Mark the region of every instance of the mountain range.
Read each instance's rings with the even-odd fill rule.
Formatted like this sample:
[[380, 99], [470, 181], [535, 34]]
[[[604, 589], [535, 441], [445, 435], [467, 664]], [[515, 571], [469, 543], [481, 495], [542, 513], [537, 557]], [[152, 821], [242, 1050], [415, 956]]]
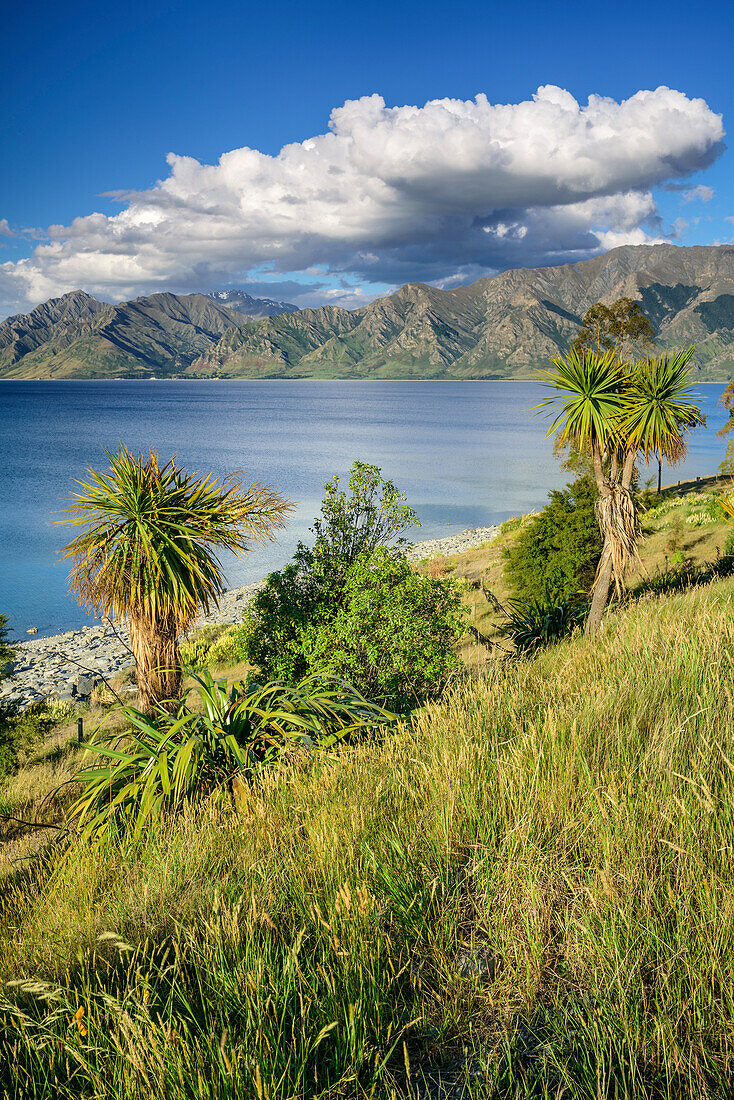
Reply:
[[[734, 371], [734, 246], [622, 245], [593, 259], [552, 267], [509, 270], [466, 286], [442, 289], [415, 282], [354, 311], [332, 306], [298, 310], [284, 303], [255, 300], [238, 291], [188, 295], [156, 294], [116, 306], [103, 305], [80, 290], [44, 304], [27, 315], [10, 318], [0, 326], [0, 377], [218, 377], [273, 378], [333, 377], [354, 378], [527, 378], [551, 356], [566, 351], [579, 328], [585, 310], [598, 301], [611, 302], [626, 295], [637, 300], [658, 331], [659, 347], [695, 345], [699, 380], [726, 380]], [[265, 314], [250, 320], [253, 300]]]
[[171, 376], [179, 374], [210, 349], [227, 330], [241, 325], [245, 317], [262, 317], [296, 310], [296, 306], [267, 299], [255, 299], [239, 289], [203, 294], [181, 295], [159, 293], [115, 305], [101, 302], [80, 289], [35, 307], [29, 314], [11, 316], [0, 325], [0, 378], [93, 378]]

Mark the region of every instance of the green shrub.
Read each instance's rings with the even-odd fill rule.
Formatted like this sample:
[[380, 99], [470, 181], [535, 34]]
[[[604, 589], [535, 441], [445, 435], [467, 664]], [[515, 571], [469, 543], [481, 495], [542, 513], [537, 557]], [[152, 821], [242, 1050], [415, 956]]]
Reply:
[[379, 468], [356, 462], [350, 471], [349, 494], [339, 488], [339, 478], [335, 477], [326, 484], [321, 513], [311, 528], [316, 540], [312, 548], [300, 543], [291, 563], [282, 570], [269, 575], [264, 586], [256, 595], [238, 639], [244, 645], [240, 655], [253, 663], [264, 677], [294, 682], [307, 674], [311, 667], [306, 650], [306, 637], [311, 638], [333, 620], [345, 603], [350, 569], [357, 560], [365, 560], [392, 544], [393, 559], [404, 555], [405, 540], [399, 533], [417, 522], [416, 514], [404, 502], [405, 495], [392, 482], [382, 479]]
[[245, 646], [243, 636], [243, 628], [240, 623], [224, 627], [213, 627], [205, 628], [193, 638], [187, 640], [180, 646], [182, 665], [192, 671], [202, 670], [216, 664], [234, 664], [242, 660], [245, 654]]
[[306, 554], [299, 550], [300, 560], [286, 566], [283, 570], [269, 575], [264, 586], [257, 594], [241, 628], [244, 642], [244, 655], [260, 672], [263, 677], [293, 682], [308, 674], [308, 664], [303, 649], [305, 635], [311, 625], [338, 608], [341, 598], [340, 586], [330, 584], [320, 559], [307, 560]]
[[236, 624], [226, 628], [211, 645], [208, 652], [208, 663], [213, 665], [220, 664], [235, 664], [242, 660], [245, 654], [245, 630], [242, 624]]
[[404, 494], [382, 478], [378, 468], [355, 462], [350, 475], [350, 495], [338, 489], [338, 477], [326, 484], [321, 515], [314, 524], [315, 545], [311, 548], [300, 544], [291, 564], [271, 575], [256, 596], [234, 644], [243, 648], [238, 655], [252, 662], [264, 677], [293, 682], [315, 671], [340, 675], [355, 683], [361, 692], [403, 712], [439, 692], [458, 660], [453, 649], [462, 632], [461, 588], [456, 583], [416, 573], [408, 563], [400, 531], [417, 522], [414, 512], [404, 502]]
[[21, 712], [15, 703], [0, 702], [0, 779], [14, 772], [43, 740], [55, 724], [54, 717], [45, 703], [38, 703]]
[[461, 586], [458, 582], [431, 577], [413, 570], [403, 554], [391, 553], [384, 548], [371, 555], [365, 555], [352, 564], [346, 576], [341, 605], [334, 616], [321, 616], [307, 627], [303, 641], [303, 652], [308, 667], [315, 671], [337, 675], [356, 683], [367, 697], [379, 700], [394, 710], [403, 713], [441, 692], [450, 674], [461, 664], [454, 647], [463, 633], [466, 610], [461, 603]]
[[577, 594], [563, 597], [557, 596], [547, 590], [542, 598], [526, 600], [514, 599], [506, 602], [507, 618], [501, 629], [501, 633], [511, 639], [519, 651], [528, 652], [559, 641], [567, 636], [577, 627], [582, 625], [588, 610], [588, 602]]
[[206, 667], [211, 643], [209, 639], [197, 637], [193, 639], [188, 639], [181, 644], [180, 649], [180, 653], [182, 665], [185, 669], [192, 670], [202, 669]]
[[8, 662], [12, 661], [15, 655], [15, 651], [13, 647], [8, 644], [8, 636], [9, 632], [7, 624], [9, 619], [4, 615], [0, 614], [0, 679], [4, 678], [5, 672], [5, 666]]
[[517, 599], [543, 601], [548, 590], [562, 593], [588, 590], [592, 585], [603, 543], [595, 513], [597, 490], [593, 477], [585, 472], [562, 491], [554, 490], [549, 493], [549, 502], [544, 509], [521, 527], [513, 544], [505, 549], [505, 574]]
[[291, 687], [275, 681], [260, 686], [238, 681], [228, 694], [226, 680], [215, 682], [209, 673], [196, 678], [197, 709], [191, 709], [184, 697], [173, 714], [161, 707], [153, 719], [132, 707], [119, 708], [135, 731], [90, 742], [87, 749], [111, 762], [83, 769], [74, 778], [86, 788], [69, 812], [89, 840], [102, 841], [115, 826], [132, 826], [135, 836], [160, 813], [174, 811], [215, 791], [231, 787], [277, 759], [288, 746], [311, 752], [317, 748], [329, 748], [338, 741], [391, 725], [396, 717], [365, 699], [350, 684], [332, 677], [310, 677]]

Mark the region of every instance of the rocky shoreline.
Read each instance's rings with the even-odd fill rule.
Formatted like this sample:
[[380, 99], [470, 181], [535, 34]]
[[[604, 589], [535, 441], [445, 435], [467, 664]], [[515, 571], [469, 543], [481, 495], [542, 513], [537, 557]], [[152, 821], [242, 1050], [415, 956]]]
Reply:
[[[33, 638], [16, 644], [16, 658], [12, 665], [11, 675], [0, 681], [0, 700], [12, 700], [25, 707], [45, 699], [71, 702], [88, 696], [93, 685], [109, 678], [131, 665], [129, 637], [117, 624], [102, 622], [47, 638]], [[460, 533], [415, 544], [408, 553], [409, 560], [418, 561], [438, 555], [446, 556], [478, 547], [492, 540], [500, 529], [494, 526], [465, 530]], [[244, 610], [263, 582], [258, 582], [227, 591], [212, 613], [199, 619], [194, 629], [211, 624], [226, 626], [239, 621]]]

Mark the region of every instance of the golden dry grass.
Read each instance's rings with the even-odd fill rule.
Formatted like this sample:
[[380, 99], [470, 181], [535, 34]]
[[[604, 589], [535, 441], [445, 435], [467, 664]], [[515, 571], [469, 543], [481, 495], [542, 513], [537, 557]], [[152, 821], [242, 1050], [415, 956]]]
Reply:
[[[306, 770], [285, 766], [252, 787], [236, 807], [221, 799], [100, 854], [76, 845], [63, 863], [40, 864], [5, 886], [0, 915], [0, 972], [49, 983], [55, 1001], [39, 1001], [38, 984], [14, 993], [12, 1027], [16, 1073], [35, 1096], [116, 1096], [322, 1098], [445, 1096], [459, 1081], [466, 1097], [729, 1097], [734, 1083], [734, 766], [730, 742], [734, 716], [734, 582], [726, 579], [671, 597], [649, 597], [611, 614], [601, 635], [561, 644], [530, 661], [496, 662], [485, 676], [458, 685], [385, 742], [345, 748]], [[72, 1023], [81, 1004], [88, 1036]]]

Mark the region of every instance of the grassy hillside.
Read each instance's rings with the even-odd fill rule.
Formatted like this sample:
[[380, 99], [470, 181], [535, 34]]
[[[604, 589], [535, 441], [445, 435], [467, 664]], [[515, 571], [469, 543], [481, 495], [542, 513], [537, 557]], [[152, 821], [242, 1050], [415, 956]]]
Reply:
[[450, 1097], [727, 1097], [734, 1087], [734, 764], [731, 750], [734, 581], [722, 579], [677, 596], [647, 596], [611, 614], [601, 636], [564, 643], [529, 661], [495, 661], [479, 678], [461, 683], [385, 742], [344, 748], [308, 769], [286, 764], [233, 804], [226, 797], [100, 855], [78, 845], [62, 860], [21, 861], [3, 883], [0, 907], [0, 971], [5, 981], [1, 1035], [6, 1095], [46, 1097]]
[[[639, 546], [640, 563], [628, 579], [630, 592], [633, 597], [652, 585], [664, 574], [692, 566], [696, 569], [715, 562], [722, 553], [730, 530], [716, 514], [715, 503], [718, 493], [730, 487], [728, 479], [712, 476], [669, 487], [660, 499], [653, 493], [648, 506], [641, 516], [642, 536]], [[533, 513], [515, 517], [502, 524], [499, 536], [484, 546], [459, 554], [434, 557], [418, 564], [420, 570], [438, 576], [454, 577], [466, 581], [468, 585], [464, 600], [470, 610], [472, 626], [495, 644], [507, 648], [497, 632], [503, 617], [495, 602], [504, 603], [512, 594], [504, 572], [504, 552], [512, 543], [519, 529], [532, 519]], [[494, 657], [473, 637], [467, 637], [461, 647], [462, 656], [469, 668], [483, 667]]]

